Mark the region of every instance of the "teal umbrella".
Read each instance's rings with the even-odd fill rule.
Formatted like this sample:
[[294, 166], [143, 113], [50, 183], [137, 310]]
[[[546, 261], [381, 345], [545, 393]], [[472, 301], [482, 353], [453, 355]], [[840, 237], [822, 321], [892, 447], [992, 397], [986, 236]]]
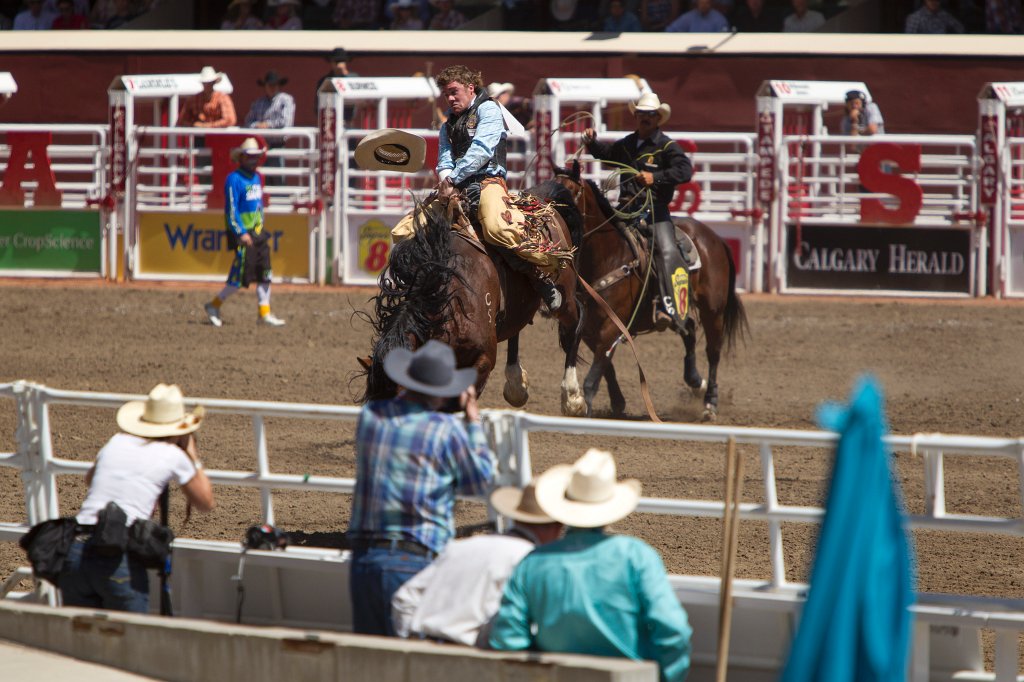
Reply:
[[880, 389], [871, 377], [860, 379], [847, 408], [829, 403], [819, 408], [818, 421], [822, 427], [839, 433], [830, 490], [811, 576], [810, 590], [781, 682], [806, 682], [826, 680], [830, 682], [905, 681], [912, 620], [908, 607], [914, 601], [911, 548], [903, 523], [902, 504], [890, 470], [890, 458], [882, 439], [886, 430]]

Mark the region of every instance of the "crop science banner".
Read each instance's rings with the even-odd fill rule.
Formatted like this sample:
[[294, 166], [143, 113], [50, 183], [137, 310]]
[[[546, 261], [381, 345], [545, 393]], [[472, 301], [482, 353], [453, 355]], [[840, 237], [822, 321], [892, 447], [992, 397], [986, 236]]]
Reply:
[[0, 210], [0, 270], [32, 270], [100, 274], [102, 266], [102, 235], [99, 211], [37, 210]]

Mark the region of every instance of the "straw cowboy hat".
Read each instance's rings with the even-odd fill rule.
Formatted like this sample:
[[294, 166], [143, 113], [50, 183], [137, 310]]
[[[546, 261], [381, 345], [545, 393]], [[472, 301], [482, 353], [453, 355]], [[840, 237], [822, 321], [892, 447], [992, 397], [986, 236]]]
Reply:
[[525, 523], [541, 524], [552, 523], [553, 519], [540, 508], [536, 498], [536, 488], [535, 483], [530, 483], [523, 489], [513, 486], [506, 486], [495, 489], [490, 495], [490, 503], [498, 513], [508, 518]]
[[494, 82], [487, 86], [487, 93], [490, 98], [495, 98], [507, 92], [511, 93], [515, 91], [515, 86], [509, 82], [502, 83]]
[[650, 92], [641, 95], [637, 102], [629, 104], [630, 113], [655, 111], [659, 113], [659, 126], [663, 125], [669, 118], [671, 114], [671, 108], [669, 104], [661, 102], [656, 93]]
[[233, 161], [237, 162], [242, 154], [257, 156], [261, 156], [266, 153], [267, 148], [260, 145], [256, 138], [250, 137], [244, 140], [240, 146], [232, 149], [230, 154]]
[[422, 169], [425, 162], [426, 142], [422, 137], [397, 129], [382, 129], [364, 137], [357, 146], [354, 155], [356, 163], [361, 170], [383, 170], [414, 173]]
[[200, 426], [205, 413], [204, 408], [200, 406], [190, 413], [185, 412], [182, 393], [178, 385], [167, 385], [161, 383], [152, 389], [145, 401], [130, 401], [119, 408], [116, 417], [117, 423], [121, 430], [127, 433], [145, 438], [156, 438], [188, 434], [197, 430]]
[[407, 389], [432, 396], [446, 398], [458, 396], [477, 380], [477, 370], [473, 368], [456, 369], [454, 352], [447, 344], [431, 339], [414, 352], [404, 348], [394, 348], [384, 359], [384, 370], [388, 377]]
[[537, 501], [542, 510], [555, 520], [569, 526], [584, 528], [601, 527], [622, 519], [632, 512], [638, 505], [641, 488], [640, 482], [634, 479], [617, 482], [615, 460], [609, 452], [591, 448], [572, 465], [557, 465], [545, 472], [537, 479], [536, 486]]
[[217, 83], [222, 79], [223, 75], [222, 73], [218, 72], [211, 66], [203, 66], [199, 74], [199, 79], [201, 83]]

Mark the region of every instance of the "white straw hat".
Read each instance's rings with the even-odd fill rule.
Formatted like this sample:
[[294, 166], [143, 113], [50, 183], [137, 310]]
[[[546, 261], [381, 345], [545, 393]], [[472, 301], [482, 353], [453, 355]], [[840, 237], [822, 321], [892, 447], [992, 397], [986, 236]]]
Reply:
[[640, 482], [632, 478], [617, 483], [615, 460], [609, 452], [592, 448], [571, 465], [557, 465], [542, 474], [536, 481], [536, 497], [540, 508], [555, 520], [569, 526], [584, 528], [601, 527], [622, 519], [632, 512], [638, 505], [641, 488]]
[[261, 156], [267, 152], [267, 148], [262, 146], [254, 137], [248, 137], [237, 147], [232, 149], [230, 153], [231, 159], [237, 162], [242, 154], [246, 155]]
[[489, 97], [496, 98], [506, 92], [514, 92], [515, 88], [513, 84], [509, 82], [499, 83], [501, 82], [493, 82], [487, 86], [487, 93]]
[[185, 412], [182, 393], [178, 385], [167, 385], [161, 383], [152, 389], [145, 401], [131, 401], [119, 408], [116, 416], [117, 424], [124, 432], [146, 438], [155, 438], [188, 434], [197, 430], [200, 426], [205, 413], [204, 408], [200, 406], [190, 413]]
[[515, 521], [538, 524], [552, 523], [553, 519], [540, 508], [536, 498], [536, 488], [535, 483], [530, 483], [523, 489], [513, 486], [506, 486], [495, 489], [490, 496], [490, 503], [498, 513]]
[[222, 79], [223, 75], [222, 73], [218, 72], [211, 66], [204, 66], [199, 73], [199, 79], [201, 83], [217, 83]]
[[651, 92], [642, 94], [638, 100], [634, 103], [629, 103], [629, 108], [632, 114], [638, 111], [644, 112], [655, 111], [659, 112], [659, 126], [663, 125], [669, 118], [671, 114], [671, 108], [669, 104], [661, 102], [657, 94]]

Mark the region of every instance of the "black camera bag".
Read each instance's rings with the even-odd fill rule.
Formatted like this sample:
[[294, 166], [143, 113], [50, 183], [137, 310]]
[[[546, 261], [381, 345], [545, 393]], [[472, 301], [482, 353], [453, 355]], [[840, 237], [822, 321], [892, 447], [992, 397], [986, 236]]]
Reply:
[[98, 513], [96, 526], [88, 545], [93, 553], [100, 556], [115, 557], [123, 555], [127, 545], [128, 537], [127, 514], [115, 502], [111, 501]]
[[57, 585], [59, 576], [64, 566], [67, 555], [74, 540], [77, 522], [74, 517], [47, 520], [35, 525], [19, 539], [19, 544], [26, 553], [36, 577]]
[[172, 550], [171, 546], [175, 536], [171, 529], [150, 519], [136, 519], [129, 529], [127, 550], [132, 557], [147, 568], [156, 569], [165, 569], [166, 561]]

